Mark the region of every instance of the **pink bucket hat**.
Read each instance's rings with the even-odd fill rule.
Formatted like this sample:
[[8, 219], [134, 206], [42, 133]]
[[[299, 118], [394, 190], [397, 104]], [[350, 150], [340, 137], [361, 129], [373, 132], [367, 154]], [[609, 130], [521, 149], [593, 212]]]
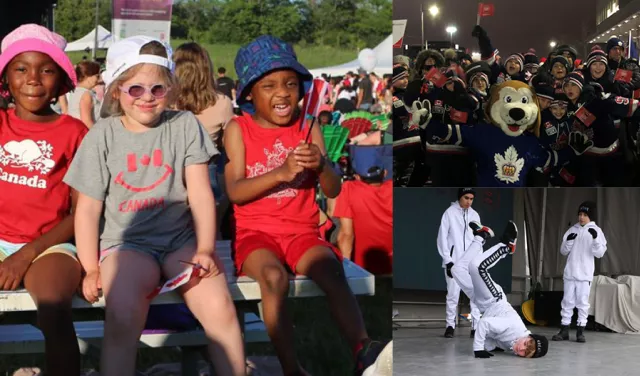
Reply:
[[[64, 51], [66, 44], [66, 40], [60, 35], [50, 31], [45, 27], [35, 24], [25, 24], [12, 31], [2, 41], [0, 48], [0, 78], [6, 67], [13, 58], [18, 55], [25, 52], [38, 52], [46, 54], [64, 71], [72, 82], [74, 87], [77, 83], [77, 79], [73, 65]], [[74, 88], [65, 86], [61, 87], [61, 94], [64, 94]]]

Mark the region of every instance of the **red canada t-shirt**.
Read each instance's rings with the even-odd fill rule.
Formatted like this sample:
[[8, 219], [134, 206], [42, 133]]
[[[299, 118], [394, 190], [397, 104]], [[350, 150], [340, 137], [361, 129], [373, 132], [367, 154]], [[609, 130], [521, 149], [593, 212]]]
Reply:
[[[257, 199], [242, 205], [234, 205], [234, 211], [236, 226], [239, 230], [246, 229], [281, 235], [311, 232], [318, 232], [319, 210], [315, 200], [315, 191], [317, 179], [317, 173], [305, 169], [293, 182], [282, 184], [267, 192]], [[250, 178], [262, 175], [284, 164], [287, 157], [301, 141], [304, 141], [308, 131], [308, 126], [302, 131], [298, 123], [291, 126], [272, 129], [261, 128], [252, 118], [250, 114], [246, 114], [235, 118], [241, 130], [245, 149], [245, 177]]]
[[13, 109], [0, 110], [0, 239], [13, 243], [28, 243], [39, 237], [55, 226], [69, 213], [71, 204], [70, 189], [62, 180], [82, 140], [88, 129], [82, 122], [64, 114], [53, 123], [41, 123], [25, 121], [17, 117]]
[[334, 211], [334, 216], [340, 218], [352, 218], [354, 234], [354, 246], [352, 257], [355, 263], [374, 274], [379, 275], [392, 273], [393, 244], [393, 229], [392, 222], [393, 202], [392, 198], [393, 184], [392, 180], [388, 180], [378, 187], [359, 181], [350, 181], [343, 183], [341, 192], [337, 198]]

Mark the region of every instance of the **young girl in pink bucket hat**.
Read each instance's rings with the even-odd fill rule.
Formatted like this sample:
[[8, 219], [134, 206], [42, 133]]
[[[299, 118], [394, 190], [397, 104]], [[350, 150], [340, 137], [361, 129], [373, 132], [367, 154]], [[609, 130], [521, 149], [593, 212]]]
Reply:
[[48, 376], [72, 376], [80, 374], [80, 356], [72, 319], [72, 298], [80, 282], [81, 270], [72, 241], [74, 226], [73, 215], [77, 193], [63, 182], [63, 178], [87, 130], [83, 123], [71, 117], [55, 113], [51, 107], [52, 102], [74, 88], [77, 80], [72, 64], [64, 52], [66, 42], [63, 37], [35, 24], [26, 24], [16, 29], [2, 40], [0, 58], [0, 94], [5, 105], [0, 109], [0, 215], [0, 290], [13, 290], [24, 285], [37, 306], [38, 326], [45, 338], [45, 365]]

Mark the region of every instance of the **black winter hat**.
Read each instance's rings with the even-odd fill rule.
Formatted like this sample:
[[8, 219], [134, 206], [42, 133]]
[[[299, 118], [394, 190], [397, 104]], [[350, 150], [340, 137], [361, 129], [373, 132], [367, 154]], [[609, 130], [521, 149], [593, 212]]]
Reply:
[[550, 77], [547, 73], [542, 72], [534, 76], [531, 81], [531, 85], [534, 89], [537, 96], [542, 97], [549, 100], [555, 100], [554, 96], [555, 92], [554, 84]]
[[534, 339], [535, 343], [535, 350], [534, 354], [531, 358], [538, 358], [543, 356], [547, 354], [548, 348], [548, 340], [544, 335], [534, 334], [530, 334], [529, 336]]
[[580, 91], [582, 91], [585, 84], [585, 80], [583, 75], [580, 71], [576, 71], [568, 74], [565, 78], [563, 84], [563, 90], [565, 85], [570, 82], [576, 85], [580, 88]]
[[559, 63], [563, 65], [568, 73], [572, 72], [573, 68], [573, 67], [566, 57], [565, 57], [561, 55], [557, 55], [551, 62], [550, 67], [550, 71], [556, 63]]
[[588, 55], [585, 67], [588, 68], [594, 63], [597, 62], [601, 62], [605, 64], [608, 68], [608, 62], [607, 53], [603, 51], [600, 47], [601, 46], [595, 45], [592, 49], [589, 55]]
[[475, 78], [480, 78], [485, 80], [488, 88], [490, 85], [489, 78], [491, 75], [491, 69], [488, 63], [484, 61], [479, 61], [470, 64], [465, 68], [465, 72], [467, 79], [468, 86], [471, 87], [472, 83]]
[[475, 188], [459, 188], [458, 191], [458, 200], [463, 196], [467, 194], [472, 194], [475, 198], [476, 192], [474, 189]]
[[593, 221], [595, 221], [597, 213], [596, 212], [596, 206], [595, 202], [590, 201], [586, 201], [581, 204], [579, 208], [578, 213], [584, 213]]
[[393, 67], [393, 71], [392, 84], [398, 81], [403, 79], [408, 78], [408, 72], [405, 66], [398, 64]]
[[610, 51], [610, 50], [615, 47], [622, 47], [620, 48], [624, 49], [624, 42], [618, 38], [616, 37], [612, 37], [607, 41], [606, 52], [608, 55]]
[[539, 59], [534, 48], [530, 48], [527, 53], [524, 54], [524, 63], [525, 67], [534, 67], [532, 66], [538, 67], [539, 65]]
[[569, 45], [561, 45], [556, 48], [556, 53], [561, 56], [564, 52], [568, 52], [571, 57], [573, 62], [575, 62], [577, 58], [577, 50], [573, 47]]

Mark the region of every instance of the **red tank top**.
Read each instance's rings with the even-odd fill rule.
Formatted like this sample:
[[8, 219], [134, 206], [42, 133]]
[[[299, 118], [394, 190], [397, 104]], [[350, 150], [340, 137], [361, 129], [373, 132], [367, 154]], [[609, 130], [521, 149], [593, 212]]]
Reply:
[[[287, 234], [306, 232], [318, 232], [319, 212], [315, 199], [315, 190], [318, 177], [316, 173], [306, 169], [292, 182], [280, 185], [267, 192], [261, 197], [251, 202], [241, 205], [233, 205], [237, 229], [251, 229], [268, 233]], [[305, 139], [308, 128], [300, 130], [299, 122], [291, 126], [274, 129], [265, 129], [258, 125], [248, 114], [234, 118], [241, 128], [245, 152], [245, 177], [250, 178], [262, 175], [281, 166], [300, 141]]]

